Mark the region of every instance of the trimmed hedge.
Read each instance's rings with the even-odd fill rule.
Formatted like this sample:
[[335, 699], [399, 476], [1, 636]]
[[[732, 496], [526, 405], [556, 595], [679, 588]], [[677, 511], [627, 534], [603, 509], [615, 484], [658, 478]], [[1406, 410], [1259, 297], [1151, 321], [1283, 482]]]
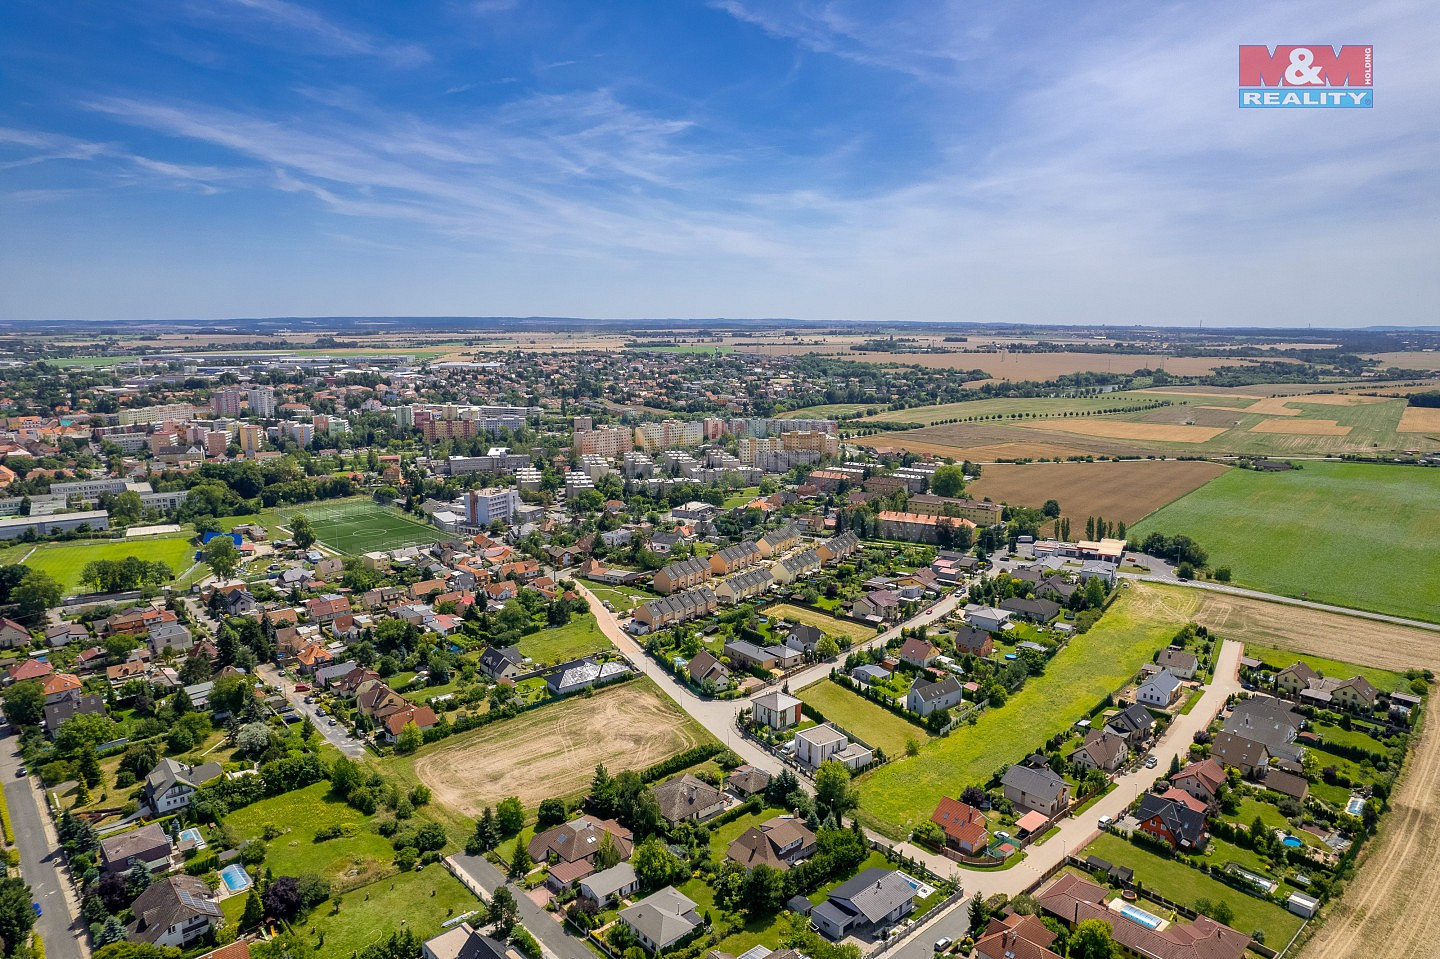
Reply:
[[695, 747], [645, 769], [641, 774], [642, 782], [652, 782], [710, 759], [724, 751], [724, 744], [713, 743]]

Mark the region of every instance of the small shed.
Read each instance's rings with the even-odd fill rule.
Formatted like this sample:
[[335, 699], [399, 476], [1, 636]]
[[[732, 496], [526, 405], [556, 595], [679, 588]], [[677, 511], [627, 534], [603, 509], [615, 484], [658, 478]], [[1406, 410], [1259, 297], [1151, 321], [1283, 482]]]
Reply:
[[1319, 900], [1296, 891], [1289, 896], [1286, 904], [1289, 911], [1306, 919], [1313, 918], [1319, 907]]

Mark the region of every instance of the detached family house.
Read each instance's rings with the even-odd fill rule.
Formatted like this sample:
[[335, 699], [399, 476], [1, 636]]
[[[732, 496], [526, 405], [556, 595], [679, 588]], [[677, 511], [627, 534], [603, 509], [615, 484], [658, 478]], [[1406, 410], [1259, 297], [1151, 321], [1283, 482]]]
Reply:
[[618, 913], [619, 920], [631, 929], [642, 946], [653, 954], [665, 951], [701, 928], [704, 922], [697, 911], [697, 905], [673, 887], [668, 886]]
[[906, 699], [906, 708], [920, 716], [926, 717], [937, 711], [950, 709], [962, 702], [964, 689], [963, 685], [957, 677], [950, 676], [938, 682], [928, 682], [924, 680], [917, 680], [911, 687]]
[[755, 699], [753, 703], [753, 716], [756, 723], [778, 730], [789, 728], [800, 722], [802, 704], [800, 700], [781, 691], [773, 691]]
[[981, 856], [989, 845], [989, 836], [986, 819], [977, 808], [949, 797], [943, 797], [930, 819], [944, 831], [946, 846], [968, 856]]
[[1053, 817], [1068, 807], [1070, 802], [1070, 787], [1063, 778], [1048, 767], [1034, 768], [1024, 765], [1011, 765], [1002, 778], [1004, 796], [1015, 804], [1041, 813], [1047, 817]]
[[209, 762], [194, 767], [170, 758], [161, 760], [146, 778], [144, 789], [145, 800], [155, 815], [160, 816], [189, 805], [193, 793], [204, 784], [220, 777], [224, 770], [219, 762]]
[[851, 935], [866, 935], [877, 938], [913, 911], [915, 890], [899, 871], [872, 867], [832, 890], [826, 901], [815, 907], [811, 913], [812, 925], [828, 939], [837, 941]]
[[1179, 699], [1182, 691], [1181, 680], [1166, 669], [1162, 670], [1136, 690], [1136, 699], [1138, 703], [1160, 709], [1167, 709]]

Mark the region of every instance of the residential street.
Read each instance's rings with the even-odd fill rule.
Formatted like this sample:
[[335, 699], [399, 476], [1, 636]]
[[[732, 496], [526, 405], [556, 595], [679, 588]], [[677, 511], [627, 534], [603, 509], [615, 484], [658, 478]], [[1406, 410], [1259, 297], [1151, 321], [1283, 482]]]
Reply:
[[347, 729], [341, 725], [330, 725], [328, 717], [319, 715], [317, 705], [304, 703], [305, 693], [296, 691], [293, 682], [285, 677], [273, 664], [260, 664], [256, 670], [257, 676], [266, 683], [280, 688], [290, 703], [302, 714], [308, 716], [319, 732], [344, 755], [352, 759], [363, 759], [369, 752], [361, 740], [349, 737]]
[[[510, 889], [515, 898], [520, 922], [540, 942], [545, 959], [595, 959], [595, 955], [579, 940], [569, 935], [555, 917], [538, 906], [521, 890], [512, 884]], [[455, 865], [463, 882], [474, 891], [478, 888], [488, 900], [499, 886], [506, 883], [504, 875], [484, 857], [460, 853], [447, 858]]]
[[33, 786], [36, 781], [29, 777], [17, 777], [16, 772], [20, 765], [18, 739], [9, 723], [0, 735], [0, 776], [3, 780], [5, 798], [21, 859], [20, 874], [30, 886], [33, 900], [41, 905], [42, 911], [35, 927], [44, 940], [46, 955], [52, 959], [87, 959], [89, 951], [84, 942], [86, 935], [78, 918], [78, 904], [74, 902], [69, 883], [63, 871], [63, 859], [49, 816], [41, 807], [42, 797]]

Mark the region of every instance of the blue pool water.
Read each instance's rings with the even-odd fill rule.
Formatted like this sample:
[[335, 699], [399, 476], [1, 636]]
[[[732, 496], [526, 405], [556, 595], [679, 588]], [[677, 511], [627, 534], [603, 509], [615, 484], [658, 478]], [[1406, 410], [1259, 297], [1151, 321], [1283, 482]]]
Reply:
[[1117, 910], [1123, 915], [1132, 920], [1153, 930], [1157, 929], [1162, 925], [1164, 920], [1145, 910], [1128, 903], [1123, 903]]
[[1346, 807], [1346, 813], [1352, 816], [1360, 816], [1363, 812], [1365, 801], [1361, 796], [1351, 796], [1347, 802]]
[[1282, 844], [1291, 848], [1300, 848], [1304, 843], [1299, 838], [1292, 836], [1287, 836], [1282, 839]]
[[249, 887], [251, 883], [250, 877], [241, 866], [233, 864], [220, 869], [219, 874], [226, 887], [233, 893], [241, 891]]
[[206, 848], [206, 843], [201, 834], [197, 828], [192, 827], [184, 830], [178, 835], [182, 841], [188, 839], [193, 840], [197, 849], [202, 849]]

